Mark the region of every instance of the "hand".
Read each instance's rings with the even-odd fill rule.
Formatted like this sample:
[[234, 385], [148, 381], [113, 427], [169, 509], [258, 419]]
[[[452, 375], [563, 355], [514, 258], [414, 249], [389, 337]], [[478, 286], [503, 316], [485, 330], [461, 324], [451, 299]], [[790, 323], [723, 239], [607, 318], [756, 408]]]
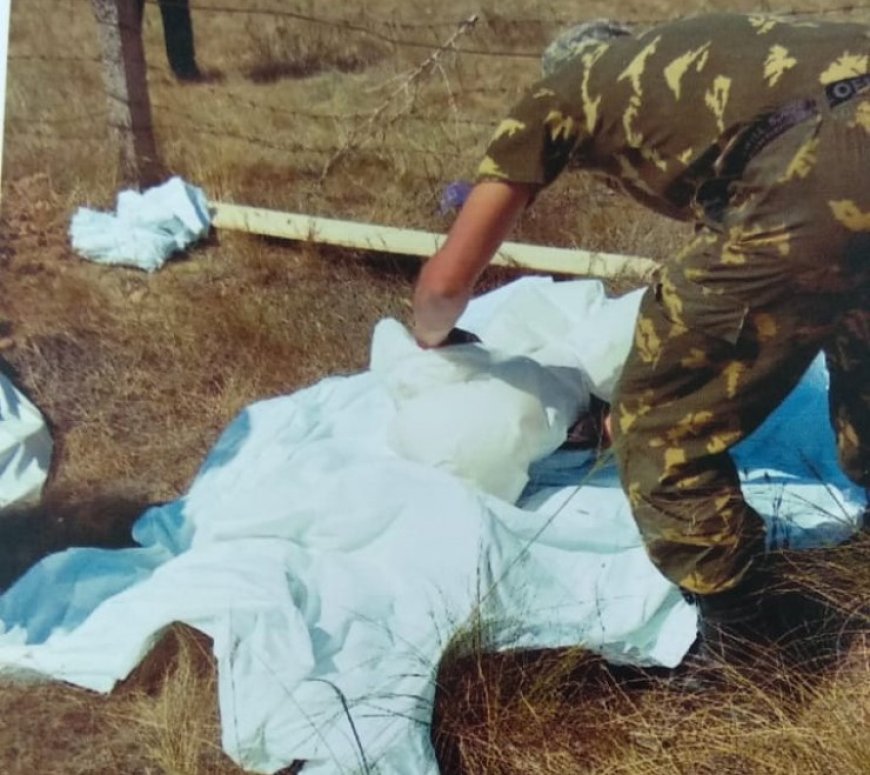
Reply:
[[481, 339], [474, 333], [458, 327], [454, 327], [448, 334], [446, 338], [437, 347], [443, 347], [476, 343], [480, 343]]
[[418, 337], [415, 337], [418, 346], [424, 349], [435, 349], [457, 345], [476, 343], [482, 342], [476, 334], [454, 326], [449, 332], [441, 341], [434, 344], [430, 344], [422, 340]]

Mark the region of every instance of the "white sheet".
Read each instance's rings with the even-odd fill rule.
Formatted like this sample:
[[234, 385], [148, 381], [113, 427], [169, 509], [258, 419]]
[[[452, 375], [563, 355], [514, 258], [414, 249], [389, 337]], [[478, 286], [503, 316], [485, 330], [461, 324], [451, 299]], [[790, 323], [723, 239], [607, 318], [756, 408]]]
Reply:
[[182, 250], [208, 233], [210, 226], [210, 218], [207, 201], [203, 191], [176, 176], [142, 193], [134, 190], [125, 190], [119, 193], [115, 213], [107, 213], [81, 207], [73, 214], [69, 230], [72, 248], [83, 257], [98, 263], [129, 266], [151, 272], [158, 270], [174, 252]]
[[[357, 772], [376, 765], [386, 775], [437, 773], [428, 733], [437, 662], [446, 644], [479, 614], [495, 648], [584, 644], [614, 661], [677, 665], [695, 636], [695, 612], [647, 561], [613, 468], [592, 469], [588, 454], [559, 452], [533, 464], [519, 507], [477, 489], [448, 471], [405, 459], [395, 452], [390, 428], [402, 410], [388, 376], [372, 372], [330, 379], [292, 395], [253, 404], [234, 420], [211, 451], [184, 499], [146, 512], [135, 527], [140, 548], [120, 551], [73, 550], [45, 559], [0, 598], [0, 664], [13, 674], [36, 672], [106, 692], [134, 667], [167, 624], [181, 620], [211, 635], [217, 660], [224, 749], [251, 771], [271, 772], [295, 759], [307, 759], [306, 774]], [[800, 540], [810, 535], [793, 527], [803, 521], [828, 539], [850, 532], [864, 499], [836, 470], [831, 434], [817, 416], [826, 416], [823, 366], [819, 362], [800, 390], [742, 452], [748, 497], [763, 507], [789, 503], [770, 534]], [[583, 333], [602, 358], [593, 386], [612, 385], [638, 300], [606, 302], [599, 283], [552, 283], [542, 280], [521, 282], [475, 302], [463, 323], [481, 332], [488, 344], [558, 359], [569, 337], [582, 355]], [[831, 478], [821, 484], [806, 468], [805, 449]], [[760, 472], [771, 468], [777, 471], [770, 484]], [[804, 412], [816, 419], [795, 425]], [[611, 320], [609, 330], [591, 321]]]
[[40, 411], [0, 372], [0, 512], [38, 500], [41, 494], [50, 463], [53, 445], [50, 434]]

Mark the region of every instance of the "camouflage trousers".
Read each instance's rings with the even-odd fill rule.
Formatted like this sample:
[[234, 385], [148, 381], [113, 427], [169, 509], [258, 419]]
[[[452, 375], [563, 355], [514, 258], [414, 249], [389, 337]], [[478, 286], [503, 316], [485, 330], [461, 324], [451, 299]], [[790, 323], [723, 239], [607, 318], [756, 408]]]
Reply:
[[825, 353], [830, 374], [830, 418], [836, 434], [841, 466], [853, 481], [870, 488], [870, 96], [866, 92], [834, 108], [820, 104], [819, 113], [781, 134], [749, 161], [739, 180], [730, 184], [727, 206], [713, 217], [705, 216], [698, 201], [698, 228], [692, 242], [663, 269], [659, 283], [649, 288], [642, 302], [632, 348], [614, 400], [613, 434], [622, 481], [651, 559], [666, 576], [685, 589], [702, 595], [726, 590], [737, 584], [764, 545], [764, 522], [743, 499], [729, 449], [754, 430], [791, 391], [820, 350]]

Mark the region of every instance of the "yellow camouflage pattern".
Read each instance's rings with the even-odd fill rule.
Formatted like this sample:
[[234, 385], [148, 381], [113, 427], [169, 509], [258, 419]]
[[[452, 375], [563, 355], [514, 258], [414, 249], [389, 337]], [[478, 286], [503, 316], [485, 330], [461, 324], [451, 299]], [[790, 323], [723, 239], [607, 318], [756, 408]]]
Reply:
[[[491, 140], [476, 178], [497, 179], [547, 186], [568, 166], [594, 170], [614, 179], [615, 185], [662, 214], [685, 220], [693, 219], [692, 203], [686, 195], [709, 170], [698, 166], [708, 150], [726, 142], [733, 133], [757, 116], [791, 100], [817, 95], [823, 86], [837, 80], [870, 72], [870, 39], [866, 25], [825, 21], [808, 23], [765, 16], [724, 13], [693, 17], [665, 24], [635, 36], [620, 37], [586, 51], [552, 75], [532, 86]], [[799, 159], [789, 174], [801, 174], [807, 159]], [[870, 126], [870, 113], [855, 117], [862, 126]], [[560, 116], [557, 133], [548, 131], [554, 115]]]
[[[530, 89], [491, 139], [478, 178], [547, 185], [569, 166], [597, 171], [648, 207], [666, 215], [696, 222], [696, 235], [663, 269], [657, 284], [646, 292], [638, 317], [632, 348], [614, 399], [614, 446], [624, 487], [651, 559], [668, 578], [693, 593], [710, 594], [735, 587], [764, 544], [763, 520], [744, 502], [729, 450], [754, 430], [790, 391], [819, 352], [824, 351], [830, 374], [830, 414], [844, 471], [857, 483], [870, 488], [870, 89], [831, 108], [822, 90], [830, 83], [870, 73], [870, 34], [866, 25], [824, 21], [800, 22], [763, 15], [715, 14], [671, 22], [628, 37], [619, 37], [582, 54]], [[743, 165], [738, 177], [716, 180], [735, 141], [759, 117], [796, 100], [816, 100], [813, 115], [772, 140]], [[713, 209], [708, 191], [714, 183], [724, 192]]]
[[[763, 543], [762, 520], [743, 500], [728, 450], [752, 432], [792, 389], [819, 351], [824, 351], [830, 375], [831, 417], [843, 470], [858, 484], [870, 488], [870, 178], [870, 139], [858, 119], [870, 104], [870, 90], [838, 106], [822, 121], [808, 121], [776, 139], [748, 164], [740, 185], [751, 191], [719, 221], [707, 220], [677, 260], [664, 266], [658, 285], [647, 291], [639, 314], [636, 337], [616, 395], [613, 429], [620, 472], [650, 556], [663, 573], [684, 588], [702, 595], [726, 590], [738, 583]], [[729, 324], [740, 332], [729, 340]]]

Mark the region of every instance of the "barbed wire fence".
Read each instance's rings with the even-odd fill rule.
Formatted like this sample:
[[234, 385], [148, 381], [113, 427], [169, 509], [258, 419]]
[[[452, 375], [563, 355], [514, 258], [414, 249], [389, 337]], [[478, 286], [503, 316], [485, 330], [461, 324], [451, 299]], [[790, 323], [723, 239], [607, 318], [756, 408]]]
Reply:
[[[477, 152], [499, 119], [487, 106], [518, 96], [522, 83], [507, 85], [495, 78], [483, 83], [458, 83], [454, 72], [464, 60], [484, 61], [484, 68], [497, 71], [512, 63], [532, 71], [549, 36], [578, 19], [553, 11], [532, 16], [509, 16], [490, 11], [473, 18], [387, 18], [362, 10], [344, 15], [310, 13], [263, 0], [251, 0], [242, 7], [220, 0], [64, 0], [78, 12], [90, 10], [97, 21], [102, 54], [40, 51], [36, 40], [31, 50], [19, 45], [9, 55], [10, 66], [92, 67], [102, 72], [106, 98], [102, 112], [66, 110], [64, 115], [7, 113], [8, 143], [24, 136], [36, 141], [85, 143], [103, 149], [107, 130], [119, 155], [121, 180], [140, 187], [149, 185], [167, 173], [156, 139], [186, 136], [242, 145], [267, 153], [301, 158], [309, 177], [328, 178], [341, 163], [363, 159], [384, 163], [404, 158], [417, 160], [402, 171], [408, 177], [428, 180], [445, 177], [463, 165], [470, 170]], [[195, 22], [222, 19], [260, 30], [246, 72], [248, 82], [266, 86], [331, 70], [352, 76], [393, 56], [397, 73], [376, 88], [366, 85], [373, 98], [371, 108], [316, 110], [305, 105], [277, 103], [264, 90], [240, 94], [218, 79], [193, 87], [182, 83], [164, 86], [173, 75], [153, 52], [149, 63], [143, 43], [142, 6], [188, 8]], [[804, 17], [867, 15], [863, 3], [821, 8], [775, 9], [778, 15]], [[206, 105], [209, 100], [232, 103], [232, 109], [190, 111], [188, 104]], [[441, 89], [434, 101], [441, 113], [418, 97], [420, 88]], [[442, 123], [437, 148], [422, 129]], [[633, 18], [625, 21], [649, 26], [663, 19]], [[179, 93], [191, 88], [189, 104]]]

